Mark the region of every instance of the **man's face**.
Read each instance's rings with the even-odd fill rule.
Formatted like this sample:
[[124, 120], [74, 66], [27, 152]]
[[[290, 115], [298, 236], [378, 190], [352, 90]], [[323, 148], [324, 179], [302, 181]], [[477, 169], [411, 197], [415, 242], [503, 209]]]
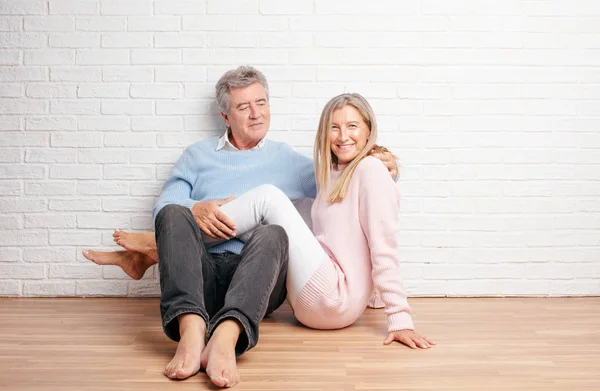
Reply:
[[257, 145], [265, 136], [269, 129], [270, 123], [270, 109], [265, 89], [260, 83], [254, 83], [246, 87], [235, 88], [230, 91], [230, 106], [229, 113], [222, 112], [221, 114], [226, 124], [231, 130], [230, 142], [237, 148], [241, 150], [250, 149]]

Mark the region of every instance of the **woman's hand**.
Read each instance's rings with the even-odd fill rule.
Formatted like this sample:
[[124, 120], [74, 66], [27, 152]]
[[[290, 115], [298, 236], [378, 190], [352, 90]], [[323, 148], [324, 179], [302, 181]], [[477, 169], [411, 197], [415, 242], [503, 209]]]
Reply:
[[436, 344], [435, 342], [431, 340], [426, 337], [422, 336], [413, 330], [409, 329], [404, 329], [390, 332], [384, 342], [385, 345], [389, 345], [394, 341], [398, 341], [411, 348], [414, 349], [418, 348], [427, 349]]

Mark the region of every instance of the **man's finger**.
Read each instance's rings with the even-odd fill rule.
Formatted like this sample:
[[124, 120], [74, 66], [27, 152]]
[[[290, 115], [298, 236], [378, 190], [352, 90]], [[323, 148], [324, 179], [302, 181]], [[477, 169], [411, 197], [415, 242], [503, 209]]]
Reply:
[[218, 200], [216, 200], [217, 205], [220, 206], [221, 206], [231, 201], [235, 198], [234, 196], [230, 196], [230, 197]]
[[235, 231], [236, 227], [237, 228], [235, 223], [223, 212], [221, 210], [217, 210], [215, 213], [215, 218], [223, 224], [227, 226], [231, 231]]
[[213, 224], [217, 230], [218, 230], [228, 238], [226, 239], [230, 239], [236, 236], [236, 235], [235, 231], [231, 229], [221, 222], [217, 220], [213, 222]]

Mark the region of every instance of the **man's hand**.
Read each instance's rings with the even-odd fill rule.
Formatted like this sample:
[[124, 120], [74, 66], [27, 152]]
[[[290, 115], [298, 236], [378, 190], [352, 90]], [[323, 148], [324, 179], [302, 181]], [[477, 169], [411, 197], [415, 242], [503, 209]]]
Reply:
[[404, 329], [390, 332], [384, 342], [385, 345], [389, 345], [395, 340], [400, 342], [413, 349], [415, 349], [418, 347], [423, 349], [427, 349], [436, 344], [435, 342], [431, 340], [426, 337], [422, 336], [413, 330], [409, 329]]
[[224, 213], [218, 208], [222, 205], [234, 199], [234, 197], [232, 196], [224, 199], [200, 202], [195, 203], [191, 210], [198, 225], [202, 232], [214, 238], [227, 240], [232, 238], [236, 235], [235, 231], [236, 227], [234, 222]]
[[393, 180], [396, 181], [398, 174], [398, 166], [396, 158], [387, 148], [375, 145], [369, 153], [372, 156], [377, 158], [382, 161], [390, 173]]

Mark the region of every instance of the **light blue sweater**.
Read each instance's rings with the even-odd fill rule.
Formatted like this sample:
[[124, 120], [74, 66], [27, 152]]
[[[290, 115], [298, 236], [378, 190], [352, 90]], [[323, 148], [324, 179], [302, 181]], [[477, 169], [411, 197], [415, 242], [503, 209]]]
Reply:
[[[223, 149], [217, 151], [218, 137], [194, 143], [186, 149], [175, 165], [168, 180], [164, 184], [161, 195], [153, 210], [154, 220], [159, 212], [167, 204], [179, 204], [191, 209], [196, 202], [226, 198], [232, 195], [236, 197], [262, 184], [272, 184], [282, 190], [292, 201], [303, 198], [316, 198], [316, 190], [314, 166], [312, 159], [295, 152], [288, 144], [267, 140], [261, 149], [239, 151]], [[224, 243], [210, 248], [210, 252], [217, 253], [228, 251], [240, 254], [244, 243], [234, 238]]]

